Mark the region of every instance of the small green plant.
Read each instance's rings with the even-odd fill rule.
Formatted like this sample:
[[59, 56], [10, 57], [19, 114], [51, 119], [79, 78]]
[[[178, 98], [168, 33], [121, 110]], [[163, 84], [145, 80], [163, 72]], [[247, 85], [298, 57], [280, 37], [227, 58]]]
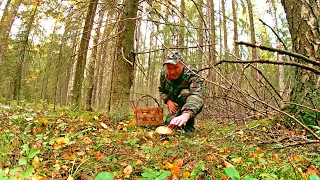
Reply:
[[16, 173], [19, 173], [19, 178], [22, 179], [30, 177], [34, 172], [35, 170], [33, 166], [32, 168], [31, 161], [33, 158], [33, 162], [32, 162], [35, 166], [40, 164], [39, 159], [36, 155], [41, 151], [38, 149], [30, 149], [28, 144], [24, 144], [20, 153], [22, 155], [19, 160], [19, 167], [11, 169], [4, 170], [0, 170], [0, 179], [3, 180], [15, 180], [17, 179], [16, 175], [15, 177]]
[[96, 176], [95, 180], [113, 180], [114, 179], [114, 175], [112, 173], [108, 172], [101, 172]]
[[148, 172], [145, 172], [141, 174], [143, 178], [139, 178], [139, 180], [164, 180], [171, 175], [171, 172], [169, 171], [152, 171]]

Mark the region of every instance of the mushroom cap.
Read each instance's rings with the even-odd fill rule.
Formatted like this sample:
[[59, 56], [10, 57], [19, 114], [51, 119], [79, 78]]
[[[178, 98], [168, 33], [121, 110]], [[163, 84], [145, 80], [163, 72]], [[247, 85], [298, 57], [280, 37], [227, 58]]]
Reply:
[[166, 135], [168, 135], [173, 134], [173, 130], [170, 128], [166, 126], [160, 126], [156, 128], [155, 132], [159, 134]]

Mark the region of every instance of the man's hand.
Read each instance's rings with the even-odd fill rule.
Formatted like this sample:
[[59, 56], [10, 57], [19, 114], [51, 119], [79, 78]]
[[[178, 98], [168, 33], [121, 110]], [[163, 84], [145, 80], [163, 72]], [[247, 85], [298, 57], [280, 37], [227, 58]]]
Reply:
[[179, 127], [185, 124], [190, 118], [190, 114], [186, 113], [183, 113], [183, 114], [172, 119], [169, 126], [179, 126]]
[[167, 102], [168, 109], [171, 114], [173, 114], [177, 112], [178, 108], [178, 104], [173, 101], [169, 99]]

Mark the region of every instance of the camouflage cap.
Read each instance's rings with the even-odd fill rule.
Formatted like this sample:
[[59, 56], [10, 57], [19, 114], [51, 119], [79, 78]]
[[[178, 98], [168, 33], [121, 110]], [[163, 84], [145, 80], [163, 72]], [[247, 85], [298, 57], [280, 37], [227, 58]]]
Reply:
[[167, 64], [171, 64], [175, 65], [180, 61], [178, 60], [183, 61], [183, 58], [179, 52], [175, 51], [176, 52], [170, 52], [168, 56], [166, 58], [165, 63], [164, 61], [163, 65]]

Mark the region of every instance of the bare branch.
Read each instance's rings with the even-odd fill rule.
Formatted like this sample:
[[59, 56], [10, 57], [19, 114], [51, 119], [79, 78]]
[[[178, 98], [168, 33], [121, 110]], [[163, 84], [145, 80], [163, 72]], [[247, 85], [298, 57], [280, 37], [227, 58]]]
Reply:
[[305, 56], [298, 53], [296, 53], [280, 49], [273, 48], [260, 45], [246, 42], [240, 41], [241, 42], [236, 41], [236, 44], [239, 45], [245, 45], [250, 47], [259, 48], [263, 50], [267, 50], [273, 52], [278, 52], [278, 53], [287, 55], [301, 59], [307, 62], [315, 65], [320, 66], [320, 61], [316, 60], [313, 60]]

